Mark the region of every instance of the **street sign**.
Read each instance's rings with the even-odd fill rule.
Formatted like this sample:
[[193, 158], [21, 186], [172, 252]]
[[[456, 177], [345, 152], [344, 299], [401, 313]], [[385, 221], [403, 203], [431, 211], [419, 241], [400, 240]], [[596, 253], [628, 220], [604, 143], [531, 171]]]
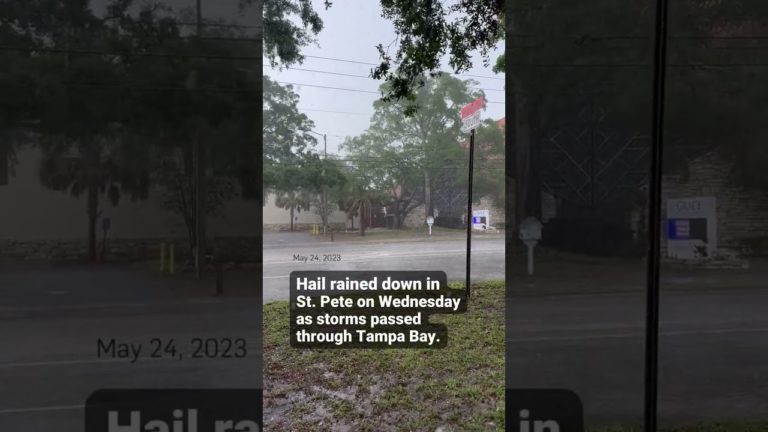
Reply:
[[702, 258], [703, 252], [708, 256], [713, 256], [717, 251], [717, 209], [715, 197], [670, 198], [667, 202], [667, 255], [673, 258], [686, 259]]
[[471, 281], [471, 245], [472, 229], [476, 226], [474, 223], [474, 214], [472, 210], [473, 173], [474, 145], [475, 128], [480, 122], [480, 112], [485, 106], [485, 101], [483, 97], [480, 97], [461, 108], [460, 114], [462, 121], [462, 132], [470, 132], [469, 149], [469, 154], [467, 206], [467, 215], [466, 219], [467, 227], [466, 279], [465, 287], [467, 299], [470, 299]]
[[462, 120], [469, 117], [477, 112], [481, 111], [485, 106], [485, 101], [483, 97], [481, 97], [476, 99], [468, 104], [462, 107], [460, 112]]
[[472, 221], [473, 229], [480, 230], [486, 230], [490, 224], [490, 210], [473, 210], [473, 219]]
[[481, 122], [481, 112], [485, 107], [485, 99], [481, 97], [462, 107], [460, 112], [462, 123], [462, 131], [467, 132], [477, 127]]
[[461, 131], [465, 133], [477, 128], [482, 122], [481, 116], [479, 111], [464, 120], [463, 118]]
[[426, 219], [426, 223], [431, 226], [434, 222], [434, 218], [430, 216]]

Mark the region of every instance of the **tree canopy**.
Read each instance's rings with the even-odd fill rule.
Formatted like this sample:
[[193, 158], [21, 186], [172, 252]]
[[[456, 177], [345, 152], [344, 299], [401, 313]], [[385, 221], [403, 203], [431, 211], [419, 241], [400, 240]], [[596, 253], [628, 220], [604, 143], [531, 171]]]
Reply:
[[260, 121], [261, 63], [246, 60], [261, 53], [262, 45], [239, 42], [242, 33], [234, 26], [215, 26], [206, 31], [205, 37], [192, 37], [181, 29], [184, 15], [160, 3], [142, 3], [132, 0], [116, 0], [108, 2], [105, 16], [96, 16], [88, 0], [40, 1], [29, 2], [12, 1], [2, 2], [0, 35], [7, 44], [0, 54], [17, 56], [18, 71], [4, 63], [0, 67], [0, 84], [6, 79], [26, 84], [8, 105], [17, 108], [15, 117], [3, 113], [0, 126], [5, 130], [19, 124], [37, 133], [43, 158], [39, 171], [43, 185], [79, 196], [82, 192], [88, 196], [89, 252], [93, 259], [95, 227], [104, 194], [115, 205], [122, 194], [145, 199], [151, 186], [167, 189], [169, 208], [179, 213], [193, 238], [195, 190], [193, 176], [193, 143], [200, 143], [208, 181], [205, 211], [211, 213], [234, 194], [236, 182], [245, 197], [261, 175]]
[[430, 215], [435, 207], [433, 196], [438, 187], [459, 188], [465, 193], [467, 188], [459, 183], [466, 184], [466, 170], [467, 152], [460, 144], [466, 135], [461, 132], [460, 107], [478, 97], [483, 97], [482, 93], [472, 89], [474, 82], [460, 80], [451, 76], [444, 75], [433, 78], [426, 78], [424, 86], [418, 89], [415, 103], [419, 108], [410, 118], [403, 115], [411, 103], [405, 100], [391, 101], [381, 100], [374, 102], [374, 113], [370, 126], [362, 135], [348, 139], [343, 146], [360, 171], [376, 189], [386, 192], [394, 211], [397, 228], [410, 211], [423, 203]]

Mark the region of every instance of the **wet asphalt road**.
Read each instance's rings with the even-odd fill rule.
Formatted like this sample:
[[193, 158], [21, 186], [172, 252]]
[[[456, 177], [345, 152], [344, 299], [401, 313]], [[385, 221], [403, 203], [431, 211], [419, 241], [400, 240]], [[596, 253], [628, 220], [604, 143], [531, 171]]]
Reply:
[[[158, 278], [121, 267], [45, 267], [0, 265], [0, 404], [0, 431], [82, 431], [83, 404], [90, 392], [103, 388], [158, 388], [181, 387], [246, 388], [260, 386], [261, 357], [254, 350], [244, 359], [141, 358], [134, 363], [126, 359], [96, 358], [98, 338], [148, 344], [151, 338], [174, 339], [180, 350], [189, 354], [191, 337], [243, 337], [252, 348], [260, 345], [258, 310], [261, 303], [256, 297], [215, 297], [184, 292]], [[506, 305], [512, 319], [507, 330], [507, 380], [512, 387], [563, 387], [573, 389], [583, 398], [588, 422], [640, 424], [642, 418], [644, 297], [638, 293], [509, 297]], [[726, 418], [764, 418], [768, 412], [768, 292], [763, 281], [755, 281], [753, 289], [732, 289], [725, 285], [700, 291], [692, 290], [665, 292], [662, 300], [660, 406], [662, 424]], [[464, 278], [463, 242], [446, 241], [415, 244], [354, 244], [325, 249], [298, 241], [288, 245], [274, 237], [274, 247], [265, 240], [265, 298], [287, 298], [284, 285], [291, 269], [311, 269], [310, 265], [293, 262], [293, 253], [341, 253], [343, 260], [336, 269], [403, 269], [445, 270], [451, 280]], [[496, 241], [476, 241], [477, 277], [503, 279], [503, 244]]]
[[[0, 266], [0, 358], [0, 430], [24, 432], [54, 431], [83, 432], [84, 402], [93, 391], [105, 388], [257, 388], [261, 386], [260, 325], [257, 313], [260, 303], [256, 298], [220, 298], [181, 292], [158, 278], [117, 267], [91, 268], [78, 266], [68, 267], [5, 266]], [[195, 348], [192, 338], [241, 338], [246, 341], [248, 353], [244, 358], [191, 358]], [[108, 342], [142, 344], [139, 360], [96, 355], [98, 339]], [[161, 339], [165, 345], [172, 340], [182, 358], [172, 356], [162, 350], [160, 358], [151, 358], [154, 351], [153, 338]]]

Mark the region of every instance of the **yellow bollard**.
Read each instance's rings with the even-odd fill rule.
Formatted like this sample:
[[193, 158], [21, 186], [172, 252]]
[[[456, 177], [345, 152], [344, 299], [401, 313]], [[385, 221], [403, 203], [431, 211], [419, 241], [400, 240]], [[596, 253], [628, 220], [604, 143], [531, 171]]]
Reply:
[[175, 272], [175, 244], [171, 243], [169, 247], [169, 272], [172, 276]]
[[166, 246], [165, 242], [161, 242], [160, 247], [160, 269], [161, 273], [165, 273], [165, 246]]

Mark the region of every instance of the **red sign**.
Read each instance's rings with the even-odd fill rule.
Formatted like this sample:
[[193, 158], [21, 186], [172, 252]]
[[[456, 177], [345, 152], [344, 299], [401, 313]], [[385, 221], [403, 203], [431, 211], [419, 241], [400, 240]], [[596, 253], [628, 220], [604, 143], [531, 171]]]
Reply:
[[466, 119], [485, 107], [485, 101], [483, 97], [480, 97], [461, 108], [461, 120]]

